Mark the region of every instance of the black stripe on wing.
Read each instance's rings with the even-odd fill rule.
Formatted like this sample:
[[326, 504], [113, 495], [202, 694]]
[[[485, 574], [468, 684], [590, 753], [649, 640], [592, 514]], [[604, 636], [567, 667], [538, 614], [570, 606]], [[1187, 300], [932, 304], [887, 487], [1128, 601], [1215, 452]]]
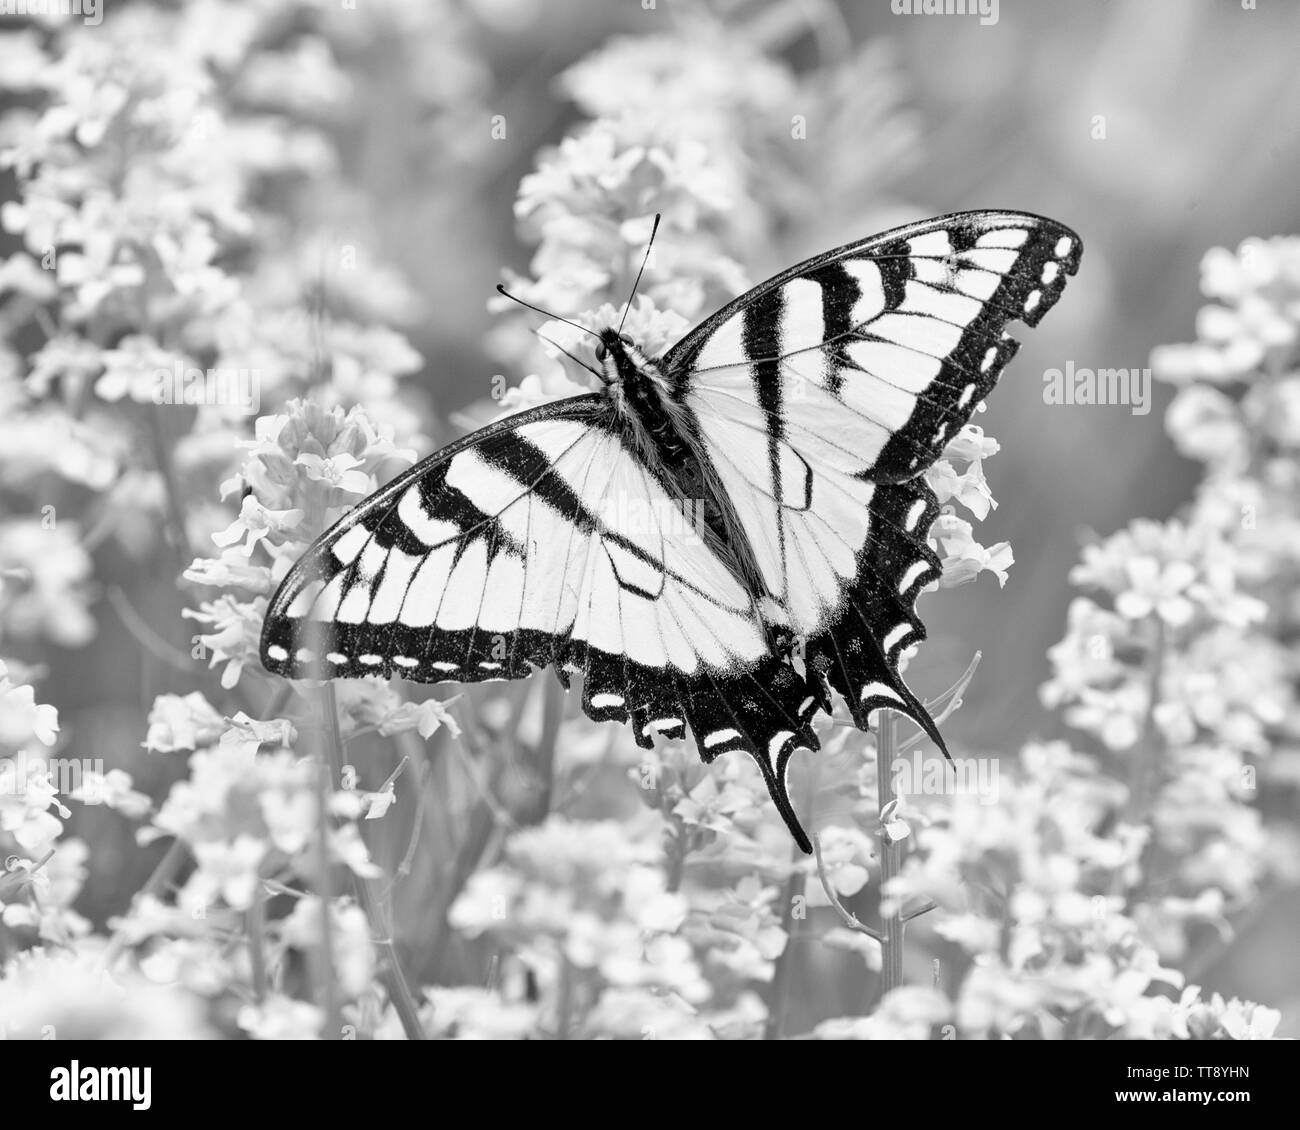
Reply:
[[[526, 552], [493, 515], [485, 514], [445, 480], [454, 458], [471, 449], [521, 482], [521, 493], [532, 488], [567, 506], [566, 514], [578, 530], [589, 530], [595, 522], [575, 499], [553, 498], [564, 488], [546, 456], [515, 433], [526, 424], [553, 421], [579, 421], [598, 428], [608, 423], [608, 403], [594, 394], [553, 403], [498, 422], [450, 444], [371, 495], [314, 542], [286, 576], [268, 608], [260, 646], [261, 663], [270, 672], [292, 678], [399, 677], [422, 682], [472, 682], [523, 677], [555, 660], [557, 640], [551, 633], [525, 630], [484, 631], [476, 623], [463, 629], [411, 626], [395, 618], [378, 624], [367, 617], [385, 577], [382, 569], [371, 577], [364, 573], [364, 551], [354, 551], [341, 562], [335, 548], [357, 528], [382, 551], [396, 550], [423, 561], [435, 550], [399, 513], [399, 504], [410, 488], [416, 488], [424, 517], [446, 525], [453, 563], [481, 547], [488, 568], [503, 553], [523, 558]], [[295, 603], [329, 590], [338, 585], [335, 615], [323, 621], [288, 614]], [[351, 623], [336, 614], [348, 596], [369, 591], [365, 615]]]
[[805, 652], [810, 680], [824, 679], [844, 698], [856, 725], [866, 731], [871, 711], [884, 707], [899, 710], [914, 719], [946, 755], [947, 749], [927, 710], [905, 684], [898, 669], [901, 652], [925, 639], [926, 631], [914, 608], [921, 589], [941, 577], [940, 560], [927, 543], [928, 530], [940, 511], [934, 493], [923, 478], [900, 484], [887, 484], [877, 487], [870, 506], [871, 534], [859, 554], [857, 575], [839, 616], [807, 641]]
[[[583, 710], [596, 721], [628, 721], [638, 746], [651, 749], [656, 733], [669, 738], [683, 737], [682, 720], [690, 726], [702, 762], [711, 763], [723, 753], [746, 751], [758, 765], [770, 796], [793, 838], [804, 853], [812, 853], [811, 841], [797, 819], [785, 778], [790, 760], [798, 749], [816, 750], [821, 748], [809, 722], [820, 707], [819, 698], [809, 693], [805, 681], [784, 657], [769, 654], [750, 666], [730, 672], [702, 669], [688, 676], [671, 669], [645, 667], [584, 645], [585, 672]], [[623, 699], [619, 704], [597, 707], [594, 702], [612, 694]]]
[[[1076, 233], [1055, 222], [1044, 220], [1029, 228], [1025, 242], [1018, 248], [1014, 266], [1002, 274], [1002, 280], [974, 319], [967, 323], [956, 347], [942, 361], [939, 373], [918, 401], [910, 418], [881, 451], [868, 477], [885, 484], [910, 478], [930, 467], [995, 386], [1003, 370], [1017, 352], [1020, 344], [1005, 329], [1013, 319], [1034, 327], [1060, 298], [1067, 279], [1078, 271], [1083, 246]], [[957, 284], [921, 283], [917, 276], [922, 256], [909, 252], [907, 239], [897, 239], [881, 248], [874, 257], [886, 282], [886, 295], [903, 295], [892, 309], [907, 310], [907, 288], [926, 284], [941, 293], [958, 294]], [[955, 271], [981, 251], [976, 245], [980, 235], [995, 229], [973, 223], [950, 227], [946, 232], [952, 245], [951, 262]], [[851, 331], [849, 339], [881, 341], [870, 322]], [[848, 359], [847, 370], [859, 368]]]
[[[779, 429], [781, 412], [797, 412], [799, 407], [764, 404], [763, 385], [775, 384], [780, 362], [800, 354], [822, 352], [827, 364], [813, 376], [803, 364], [801, 372], [868, 418], [871, 398], [850, 405], [845, 391], [857, 371], [889, 386], [899, 378], [887, 363], [868, 369], [851, 355], [857, 343], [907, 351], [918, 359], [933, 357], [933, 371], [920, 388], [910, 389], [916, 404], [879, 451], [864, 477], [883, 483], [903, 481], [926, 471], [989, 393], [1019, 345], [1005, 330], [1015, 320], [1034, 327], [1060, 297], [1068, 277], [1076, 273], [1083, 249], [1079, 237], [1063, 224], [1026, 213], [981, 211], [958, 213], [910, 225], [833, 250], [783, 272], [726, 305], [665, 353], [660, 367], [675, 381], [677, 397], [685, 399], [697, 380], [706, 396], [709, 368], [751, 365], [760, 404]], [[816, 342], [781, 343], [775, 324], [759, 334], [755, 321], [777, 322], [782, 309], [782, 292], [793, 280], [809, 280], [821, 286], [821, 326]], [[696, 370], [696, 362], [720, 329], [734, 316], [746, 319], [738, 355]], [[930, 342], [936, 330], [954, 343], [932, 355]], [[854, 266], [869, 263], [879, 274], [866, 280], [855, 277]]]

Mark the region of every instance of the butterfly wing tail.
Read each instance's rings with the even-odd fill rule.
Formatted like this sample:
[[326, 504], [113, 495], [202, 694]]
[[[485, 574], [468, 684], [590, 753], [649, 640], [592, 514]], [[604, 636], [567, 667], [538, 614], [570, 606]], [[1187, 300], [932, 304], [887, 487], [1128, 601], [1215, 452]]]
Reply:
[[820, 704], [793, 667], [783, 660], [771, 656], [745, 672], [694, 679], [689, 687], [682, 687], [682, 697], [701, 758], [708, 764], [725, 751], [744, 750], [758, 765], [770, 796], [801, 851], [812, 854], [812, 845], [797, 816], [788, 790], [787, 770], [794, 753], [800, 749], [817, 750], [820, 745], [809, 723]]

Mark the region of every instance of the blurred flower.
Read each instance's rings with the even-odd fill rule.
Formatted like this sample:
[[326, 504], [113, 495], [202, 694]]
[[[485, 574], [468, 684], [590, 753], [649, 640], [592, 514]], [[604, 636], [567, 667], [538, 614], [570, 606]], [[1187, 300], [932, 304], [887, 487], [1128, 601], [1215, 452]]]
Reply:
[[1162, 570], [1158, 562], [1150, 558], [1135, 558], [1125, 563], [1129, 587], [1116, 597], [1116, 610], [1129, 619], [1141, 619], [1154, 612], [1171, 627], [1179, 627], [1187, 623], [1195, 613], [1195, 606], [1183, 593], [1196, 577], [1196, 571], [1192, 565], [1184, 561], [1171, 562]]
[[1272, 1039], [1281, 1019], [1281, 1011], [1233, 998], [1226, 1002], [1215, 992], [1208, 1003], [1183, 1003], [1188, 1033], [1194, 1038], [1230, 1038], [1235, 1040]]
[[216, 741], [224, 730], [225, 724], [222, 715], [211, 706], [201, 693], [196, 691], [183, 696], [166, 694], [156, 697], [148, 719], [148, 732], [143, 746], [153, 752], [173, 752], [179, 750], [193, 750]]
[[20, 748], [33, 738], [47, 747], [54, 744], [59, 727], [57, 711], [53, 706], [36, 703], [34, 690], [31, 686], [17, 683], [11, 678], [8, 665], [0, 658], [0, 747]]
[[[346, 997], [353, 998], [360, 996], [371, 983], [375, 969], [375, 955], [370, 933], [370, 926], [364, 912], [354, 904], [339, 900], [330, 906], [333, 941], [333, 968]], [[322, 906], [319, 897], [309, 896], [298, 900], [290, 914], [279, 926], [279, 933], [285, 943], [300, 950], [307, 950], [322, 945]]]
[[1203, 258], [1201, 286], [1206, 296], [1223, 301], [1203, 307], [1197, 320], [1199, 340], [1195, 345], [1164, 346], [1153, 352], [1152, 364], [1160, 378], [1179, 383], [1201, 380], [1220, 383], [1244, 378], [1257, 369], [1274, 370], [1296, 360], [1295, 346], [1300, 329], [1300, 238], [1248, 239], [1234, 252], [1215, 247]]
[[426, 1029], [432, 1034], [447, 1039], [525, 1039], [537, 1034], [538, 1017], [534, 1006], [521, 1002], [505, 1002], [498, 993], [475, 987], [432, 987], [425, 990], [429, 1005], [428, 1016], [424, 1017]]
[[148, 795], [133, 788], [133, 780], [125, 770], [113, 769], [105, 773], [83, 772], [81, 784], [69, 794], [71, 798], [86, 804], [102, 804], [120, 813], [130, 819], [141, 819], [152, 810], [152, 802]]
[[813, 1031], [813, 1038], [827, 1040], [861, 1039], [866, 1040], [924, 1040], [932, 1038], [933, 1031], [951, 1018], [953, 1006], [939, 990], [916, 986], [902, 986], [889, 993], [872, 1016], [840, 1018], [822, 1021]]
[[388, 736], [414, 729], [424, 738], [428, 739], [440, 728], [445, 725], [454, 737], [460, 737], [460, 727], [447, 710], [445, 704], [435, 699], [428, 699], [419, 703], [403, 702], [380, 719], [376, 727], [381, 735]]
[[203, 1000], [182, 989], [156, 986], [128, 969], [105, 971], [101, 956], [92, 950], [78, 952], [48, 948], [19, 955], [0, 970], [0, 1009], [9, 1038], [76, 1040], [201, 1039], [214, 1035], [206, 1021]]
[[255, 1040], [292, 1040], [319, 1039], [326, 1019], [324, 1010], [313, 1004], [278, 993], [269, 996], [258, 1004], [246, 1004], [238, 1010], [237, 1024]]
[[45, 635], [58, 644], [71, 647], [83, 645], [94, 636], [95, 624], [87, 609], [91, 599], [92, 561], [79, 540], [79, 531], [75, 522], [23, 518], [0, 521], [0, 628], [19, 637]]

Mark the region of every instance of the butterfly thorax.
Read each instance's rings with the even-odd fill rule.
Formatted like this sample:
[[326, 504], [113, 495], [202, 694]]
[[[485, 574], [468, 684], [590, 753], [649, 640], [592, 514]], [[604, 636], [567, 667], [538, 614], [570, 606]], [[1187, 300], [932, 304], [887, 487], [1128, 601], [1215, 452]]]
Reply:
[[685, 422], [673, 419], [681, 412], [675, 412], [669, 383], [656, 364], [625, 335], [621, 336], [612, 328], [602, 332], [597, 354], [602, 364], [608, 394], [616, 410], [628, 423], [644, 428], [657, 445], [667, 445], [670, 454], [675, 451], [686, 452], [686, 441], [680, 430]]
[[700, 533], [751, 595], [757, 609], [767, 606], [768, 588], [763, 584], [755, 553], [704, 449], [689, 415], [674, 394], [674, 383], [630, 338], [609, 327], [602, 332], [597, 355], [603, 366], [606, 392], [622, 425], [643, 461], [675, 496], [702, 516]]

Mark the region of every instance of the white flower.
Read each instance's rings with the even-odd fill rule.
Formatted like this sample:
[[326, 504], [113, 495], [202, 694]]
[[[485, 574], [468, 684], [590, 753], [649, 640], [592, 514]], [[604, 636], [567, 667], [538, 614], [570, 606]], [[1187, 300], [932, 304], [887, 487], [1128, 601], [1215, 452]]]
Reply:
[[212, 626], [215, 631], [199, 634], [198, 639], [205, 654], [210, 653], [210, 667], [225, 663], [221, 681], [223, 688], [230, 689], [237, 685], [245, 665], [257, 662], [260, 633], [265, 611], [266, 599], [260, 596], [250, 603], [239, 602], [225, 595], [213, 602], [203, 602], [198, 610], [184, 609], [181, 616]]
[[108, 971], [102, 956], [92, 947], [74, 950], [49, 947], [18, 955], [0, 971], [0, 1010], [9, 1038], [76, 1040], [203, 1039], [213, 1035], [205, 1019], [205, 1002], [183, 989], [156, 986], [126, 967]]
[[[371, 982], [375, 967], [375, 953], [368, 920], [360, 907], [346, 900], [337, 900], [329, 906], [333, 937], [333, 969], [346, 996], [353, 998], [360, 996]], [[320, 946], [322, 939], [322, 905], [319, 896], [308, 896], [298, 900], [289, 916], [280, 924], [280, 934], [286, 943], [300, 950], [310, 950]]]
[[145, 748], [153, 752], [173, 752], [179, 750], [193, 750], [217, 740], [225, 728], [225, 720], [200, 692], [192, 692], [184, 696], [166, 694], [156, 697], [148, 719], [148, 731], [144, 744]]
[[295, 460], [296, 464], [303, 467], [309, 479], [324, 483], [360, 497], [370, 494], [375, 486], [373, 478], [367, 472], [357, 469], [362, 466], [362, 461], [345, 452], [328, 458], [312, 453], [300, 453]]
[[241, 710], [229, 720], [229, 725], [221, 735], [220, 746], [235, 752], [237, 756], [248, 756], [254, 754], [263, 745], [290, 746], [297, 740], [297, 731], [288, 719], [278, 718], [263, 720], [252, 719]]
[[267, 849], [264, 842], [252, 835], [241, 835], [232, 841], [200, 841], [191, 845], [198, 867], [187, 883], [181, 897], [182, 904], [193, 907], [208, 907], [220, 896], [231, 909], [244, 910], [251, 904], [258, 888], [258, 871]]
[[1188, 623], [1196, 612], [1195, 604], [1184, 594], [1196, 577], [1196, 569], [1185, 561], [1175, 561], [1163, 564], [1148, 556], [1128, 560], [1125, 565], [1129, 587], [1116, 598], [1116, 610], [1128, 619], [1142, 619], [1154, 613], [1172, 627], [1180, 627]]
[[153, 803], [147, 795], [134, 789], [131, 775], [120, 769], [113, 769], [103, 774], [88, 772], [83, 774], [82, 783], [68, 795], [87, 805], [102, 804], [121, 813], [131, 819], [140, 819], [149, 814]]
[[0, 659], [0, 746], [18, 748], [33, 738], [48, 747], [54, 744], [59, 728], [57, 709], [52, 706], [36, 703], [34, 689], [28, 685], [18, 684], [11, 680], [6, 663]]
[[419, 703], [403, 702], [380, 719], [377, 727], [380, 734], [386, 736], [415, 729], [423, 738], [427, 739], [445, 725], [453, 737], [459, 737], [461, 732], [458, 724], [447, 710], [445, 703], [435, 699], [427, 699]]
[[249, 564], [243, 552], [237, 549], [228, 549], [218, 558], [196, 558], [183, 574], [183, 578], [196, 584], [222, 588], [240, 588], [257, 595], [269, 594], [272, 587], [272, 571], [269, 567]]
[[246, 557], [251, 556], [258, 543], [275, 535], [282, 535], [293, 532], [303, 520], [305, 513], [302, 509], [292, 508], [273, 510], [263, 506], [252, 494], [242, 500], [240, 515], [226, 531], [212, 535], [212, 540], [220, 547], [233, 546], [243, 541], [243, 552]]
[[269, 995], [262, 1003], [243, 1005], [237, 1015], [237, 1024], [255, 1040], [292, 1040], [319, 1039], [326, 1018], [324, 1010], [316, 1005], [294, 999], [279, 993]]

